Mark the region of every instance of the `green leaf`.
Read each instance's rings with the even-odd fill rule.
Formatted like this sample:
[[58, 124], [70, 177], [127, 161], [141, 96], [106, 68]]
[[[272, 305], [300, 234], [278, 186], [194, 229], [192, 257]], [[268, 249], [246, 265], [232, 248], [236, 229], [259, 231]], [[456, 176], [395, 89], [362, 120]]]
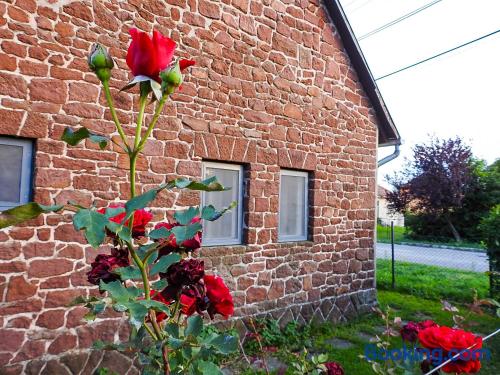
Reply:
[[126, 267], [122, 267], [116, 269], [112, 272], [120, 276], [121, 280], [136, 279], [142, 279], [142, 275], [140, 270], [136, 267], [132, 266], [128, 266]]
[[167, 185], [163, 184], [158, 187], [150, 190], [129, 200], [125, 205], [126, 213], [126, 217], [127, 219], [131, 217], [134, 211], [145, 208], [150, 202], [154, 200], [159, 192], [167, 187]]
[[167, 323], [165, 326], [164, 330], [169, 334], [169, 336], [176, 338], [179, 338], [179, 325], [174, 323]]
[[213, 347], [222, 354], [228, 354], [237, 350], [238, 345], [238, 341], [236, 337], [223, 334], [221, 334], [216, 336], [207, 343]]
[[104, 302], [99, 302], [93, 305], [93, 307], [92, 312], [96, 315], [100, 314], [100, 313], [104, 312], [104, 311], [106, 307], [106, 303]]
[[201, 217], [205, 220], [210, 221], [214, 221], [218, 219], [228, 211], [232, 210], [233, 208], [237, 207], [237, 201], [233, 201], [229, 206], [220, 211], [218, 211], [211, 205], [203, 207]]
[[113, 299], [119, 302], [127, 302], [131, 297], [129, 290], [123, 286], [121, 282], [117, 280], [109, 283], [105, 283], [101, 280], [99, 287], [100, 291], [107, 291]]
[[140, 301], [136, 302], [129, 302], [124, 305], [127, 306], [130, 318], [130, 323], [137, 329], [138, 329], [143, 326], [144, 320], [145, 318], [148, 313], [148, 308], [141, 303], [144, 301]]
[[179, 349], [184, 343], [184, 341], [171, 336], [168, 338], [168, 342], [172, 349]]
[[109, 222], [105, 215], [93, 210], [87, 209], [80, 209], [73, 217], [73, 223], [76, 230], [85, 230], [85, 236], [88, 242], [92, 247], [96, 248], [104, 242], [105, 236], [105, 228]]
[[130, 230], [131, 229], [127, 226], [110, 221], [109, 220], [106, 224], [106, 228], [107, 228], [121, 239], [128, 242], [132, 242], [132, 238]]
[[24, 222], [25, 221], [33, 219], [37, 217], [42, 213], [55, 212], [61, 210], [65, 205], [44, 206], [34, 202], [31, 202], [24, 205], [17, 206], [4, 211], [0, 212], [0, 229], [1, 229]]
[[164, 239], [169, 238], [171, 234], [171, 231], [164, 227], [160, 227], [160, 228], [152, 230], [149, 234], [148, 237], [153, 240]]
[[185, 335], [187, 336], [191, 335], [195, 337], [197, 337], [201, 332], [203, 328], [203, 322], [202, 318], [198, 315], [192, 315], [194, 316], [190, 316], [187, 320], [187, 327], [185, 331]]
[[152, 276], [156, 275], [158, 273], [163, 272], [161, 273], [166, 272], [169, 266], [177, 262], [181, 259], [180, 255], [175, 253], [160, 257], [160, 259], [155, 263], [151, 269], [150, 274]]
[[165, 279], [161, 279], [151, 285], [153, 290], [158, 291], [160, 291], [164, 289], [168, 284], [168, 283]]
[[190, 180], [185, 178], [179, 178], [171, 181], [167, 183], [167, 189], [178, 188], [182, 188], [180, 189], [186, 188], [191, 190], [208, 191], [222, 191], [231, 189], [229, 188], [224, 188], [217, 180], [215, 175], [209, 178], [199, 182]]
[[189, 207], [187, 210], [177, 211], [174, 213], [174, 217], [177, 222], [182, 225], [185, 225], [190, 224], [193, 219], [194, 218], [199, 215], [199, 208], [197, 207]]
[[87, 128], [83, 127], [74, 132], [71, 128], [66, 128], [63, 133], [61, 139], [70, 145], [75, 146], [83, 140], [88, 139], [92, 142], [99, 144], [100, 149], [104, 149], [106, 147], [109, 140], [107, 137], [90, 132]]
[[153, 300], [141, 300], [137, 302], [148, 308], [153, 308], [154, 310], [170, 314], [170, 310], [168, 306], [161, 302]]
[[221, 375], [223, 374], [219, 368], [218, 367], [218, 366], [211, 362], [199, 360], [197, 363], [198, 367], [197, 367], [201, 374], [206, 375]]
[[177, 244], [181, 244], [186, 240], [192, 239], [196, 234], [198, 232], [202, 230], [202, 226], [201, 223], [197, 222], [192, 224], [173, 227], [171, 231], [175, 236]]

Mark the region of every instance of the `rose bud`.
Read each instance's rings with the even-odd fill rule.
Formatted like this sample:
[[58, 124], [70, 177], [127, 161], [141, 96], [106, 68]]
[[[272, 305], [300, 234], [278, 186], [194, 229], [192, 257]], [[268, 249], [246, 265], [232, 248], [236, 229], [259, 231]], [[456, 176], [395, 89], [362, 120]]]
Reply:
[[105, 82], [109, 81], [111, 74], [111, 70], [114, 66], [114, 62], [112, 58], [103, 46], [97, 43], [95, 43], [92, 47], [91, 51], [88, 57], [88, 64], [90, 69], [95, 72], [97, 76], [101, 82]]
[[175, 91], [175, 88], [177, 88], [183, 83], [183, 78], [179, 62], [178, 61], [168, 67], [159, 74], [162, 81], [162, 90], [164, 93], [171, 94]]
[[341, 365], [337, 362], [327, 362], [329, 363], [325, 363], [325, 366], [327, 371], [327, 375], [344, 375], [344, 371]]

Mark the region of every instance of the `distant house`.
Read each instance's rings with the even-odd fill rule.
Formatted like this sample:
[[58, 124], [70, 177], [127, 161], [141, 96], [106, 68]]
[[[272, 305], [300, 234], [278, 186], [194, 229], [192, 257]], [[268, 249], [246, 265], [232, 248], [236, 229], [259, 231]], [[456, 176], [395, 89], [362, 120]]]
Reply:
[[390, 191], [379, 185], [377, 187], [377, 218], [380, 223], [385, 226], [391, 225], [391, 221], [394, 221], [394, 226], [404, 226], [404, 216], [403, 214], [391, 212], [388, 207], [387, 195]]

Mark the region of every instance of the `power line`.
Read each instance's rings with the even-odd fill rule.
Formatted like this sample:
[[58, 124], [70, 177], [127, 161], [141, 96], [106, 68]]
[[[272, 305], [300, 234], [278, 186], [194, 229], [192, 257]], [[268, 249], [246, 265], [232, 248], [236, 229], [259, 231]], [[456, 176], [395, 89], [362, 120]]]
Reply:
[[431, 2], [402, 16], [379, 27], [365, 34], [358, 38], [358, 42], [369, 37], [392, 26], [393, 26], [402, 21], [409, 18], [434, 5], [442, 1], [443, 0], [435, 0]]
[[392, 72], [384, 75], [374, 80], [377, 81], [393, 75], [414, 67], [421, 64], [429, 61], [444, 55], [461, 48], [479, 41], [483, 39], [487, 38], [500, 32], [500, 29], [482, 36], [478, 38], [465, 43], [445, 51], [425, 59], [412, 64]]

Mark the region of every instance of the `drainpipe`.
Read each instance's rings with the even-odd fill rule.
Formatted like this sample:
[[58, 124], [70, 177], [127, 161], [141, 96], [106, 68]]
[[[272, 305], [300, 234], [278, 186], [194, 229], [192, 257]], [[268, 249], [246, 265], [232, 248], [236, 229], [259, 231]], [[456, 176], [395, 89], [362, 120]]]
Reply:
[[401, 145], [397, 144], [395, 146], [394, 152], [391, 154], [385, 157], [377, 162], [377, 166], [379, 167], [393, 160], [399, 156], [400, 154], [400, 146]]

